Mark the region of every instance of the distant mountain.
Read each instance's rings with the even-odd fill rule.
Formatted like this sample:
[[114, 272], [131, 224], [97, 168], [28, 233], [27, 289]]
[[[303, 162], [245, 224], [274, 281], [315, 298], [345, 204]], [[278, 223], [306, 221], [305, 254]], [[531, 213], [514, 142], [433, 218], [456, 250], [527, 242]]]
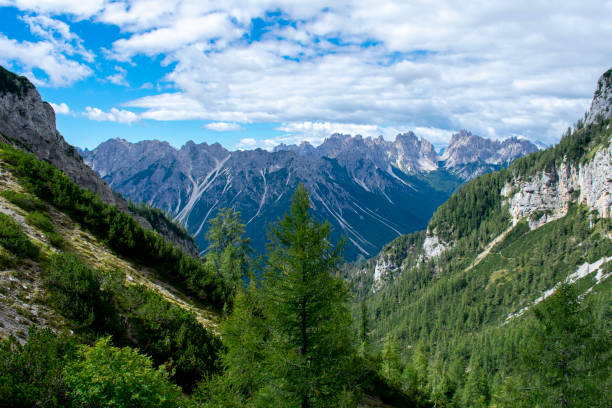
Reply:
[[[398, 135], [394, 141], [335, 134], [316, 147], [305, 142], [299, 145], [279, 145], [271, 152], [258, 149], [230, 152], [218, 144], [197, 144], [190, 142], [177, 150], [165, 142], [145, 141], [133, 144], [121, 139], [108, 140], [92, 151], [83, 151], [85, 161], [116, 190], [133, 200], [152, 204], [174, 216], [188, 228], [201, 248], [206, 248], [205, 234], [208, 222], [222, 207], [232, 207], [240, 211], [255, 248], [261, 251], [265, 248], [265, 228], [288, 209], [290, 197], [300, 181], [310, 190], [315, 214], [321, 219], [327, 219], [333, 225], [335, 238], [343, 234], [347, 238], [346, 259], [355, 259], [359, 254], [368, 257], [378, 252], [383, 244], [402, 234], [424, 227], [438, 205], [442, 203], [456, 187], [472, 176], [499, 167], [516, 157], [521, 151], [525, 154], [538, 149], [534, 146], [515, 139], [498, 144], [490, 143], [480, 162], [467, 163], [463, 161], [455, 166], [443, 164], [431, 143], [410, 132]], [[485, 144], [486, 139], [472, 135], [472, 142]]]
[[[83, 160], [77, 149], [66, 142], [56, 128], [55, 112], [49, 103], [42, 101], [41, 97], [33, 84], [25, 77], [16, 75], [0, 66], [0, 141], [20, 148], [35, 155], [40, 159], [51, 163], [63, 171], [78, 185], [99, 195], [102, 200], [108, 204], [115, 205], [121, 210], [130, 213], [126, 200], [111, 189], [109, 185], [98, 176]], [[162, 234], [173, 243], [180, 246], [192, 255], [196, 255], [198, 251], [192, 239], [187, 235], [175, 233], [176, 229], [172, 227], [171, 223], [160, 219], [158, 225]], [[131, 214], [147, 229], [153, 228], [149, 221], [135, 214]]]

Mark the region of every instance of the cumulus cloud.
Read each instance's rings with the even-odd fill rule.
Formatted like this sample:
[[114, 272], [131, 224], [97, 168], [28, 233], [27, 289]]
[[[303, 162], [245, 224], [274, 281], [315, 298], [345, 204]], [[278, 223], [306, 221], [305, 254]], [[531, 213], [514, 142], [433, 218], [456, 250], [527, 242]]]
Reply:
[[[0, 63], [8, 65], [12, 62], [17, 61], [25, 70], [25, 74], [37, 85], [68, 86], [91, 75], [93, 72], [88, 66], [82, 63], [68, 58], [50, 42], [44, 41], [38, 42], [18, 41], [8, 38], [0, 33], [0, 49], [2, 49], [0, 56]], [[38, 77], [32, 73], [33, 68], [38, 68], [45, 72], [48, 79]]]
[[5, 0], [1, 3], [2, 5], [13, 6], [25, 10], [46, 14], [70, 14], [75, 16], [80, 19], [84, 18], [88, 18], [92, 16], [103, 8], [105, 0], [24, 0]]
[[56, 114], [60, 114], [67, 115], [71, 113], [69, 106], [65, 103], [56, 104], [52, 102], [48, 102], [53, 108]]
[[85, 110], [84, 115], [89, 119], [97, 121], [105, 121], [121, 123], [130, 124], [134, 122], [140, 120], [137, 114], [133, 112], [126, 110], [121, 110], [116, 108], [112, 108], [109, 112], [105, 112], [98, 108], [88, 106]]
[[[28, 15], [21, 18], [28, 26], [32, 34], [42, 40], [37, 42], [21, 41], [11, 39], [0, 33], [0, 47], [3, 51], [0, 57], [0, 62], [6, 64], [15, 62], [24, 70], [26, 75], [37, 85], [68, 86], [82, 79], [92, 75], [93, 71], [86, 64], [94, 61], [94, 54], [83, 46], [83, 40], [71, 31], [69, 25], [64, 22], [45, 15]], [[33, 70], [37, 68], [46, 73], [47, 79], [34, 75]]]
[[219, 132], [234, 131], [240, 131], [245, 129], [240, 125], [236, 123], [230, 122], [213, 122], [204, 125], [205, 128], [211, 130]]
[[[586, 110], [597, 78], [609, 65], [609, 40], [612, 36], [612, 0], [559, 1], [552, 9], [549, 3], [506, 1], [464, 4], [447, 0], [439, 2], [379, 0], [374, 8], [368, 0], [339, 0], [332, 3], [320, 1], [232, 0], [221, 2], [185, 0], [84, 0], [77, 3], [66, 0], [17, 0], [10, 3], [22, 9], [49, 15], [65, 14], [119, 27], [122, 33], [105, 55], [120, 61], [130, 61], [138, 55], [153, 56], [171, 71], [161, 80], [172, 84], [176, 92], [165, 92], [128, 102], [123, 106], [143, 108], [143, 119], [164, 120], [196, 119], [234, 123], [280, 122], [290, 137], [319, 141], [323, 132], [342, 124], [353, 126], [351, 133], [379, 132], [386, 137], [395, 130], [422, 129], [437, 143], [444, 143], [451, 131], [466, 128], [485, 136], [498, 138], [517, 135], [553, 143], [563, 130]], [[70, 42], [76, 54], [80, 50], [63, 25], [40, 20], [32, 21]], [[252, 38], [251, 26], [254, 17], [267, 24], [260, 38]], [[122, 81], [118, 74], [111, 81]]]

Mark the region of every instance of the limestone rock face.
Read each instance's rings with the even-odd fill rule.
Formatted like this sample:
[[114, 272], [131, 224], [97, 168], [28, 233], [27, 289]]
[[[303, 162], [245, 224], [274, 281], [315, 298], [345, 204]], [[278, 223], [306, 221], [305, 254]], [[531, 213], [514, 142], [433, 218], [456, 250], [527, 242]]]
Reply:
[[586, 123], [589, 124], [596, 122], [598, 120], [612, 117], [612, 69], [608, 69], [599, 79], [589, 113], [586, 119]]
[[445, 162], [445, 166], [451, 168], [456, 168], [471, 163], [483, 163], [491, 165], [500, 165], [508, 163], [517, 158], [539, 150], [536, 145], [524, 139], [510, 138], [500, 141], [483, 138], [465, 130], [463, 130], [452, 136], [450, 144], [445, 150], [441, 158]]
[[575, 201], [583, 203], [596, 210], [601, 217], [612, 217], [612, 145], [598, 150], [590, 161], [574, 166], [563, 163], [551, 172], [541, 172], [536, 175], [525, 180], [516, 180], [513, 184], [507, 183], [502, 192], [507, 202], [514, 225], [526, 216], [531, 229], [535, 229], [549, 222], [562, 217], [567, 214], [570, 202]]

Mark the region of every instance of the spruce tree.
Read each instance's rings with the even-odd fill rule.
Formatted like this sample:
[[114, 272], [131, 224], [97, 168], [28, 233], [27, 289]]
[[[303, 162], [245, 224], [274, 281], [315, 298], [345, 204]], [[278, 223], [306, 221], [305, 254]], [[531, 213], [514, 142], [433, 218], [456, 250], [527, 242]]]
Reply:
[[348, 292], [343, 282], [332, 274], [340, 262], [342, 244], [333, 245], [329, 240], [331, 229], [328, 223], [319, 223], [309, 214], [310, 202], [306, 188], [300, 184], [293, 197], [290, 213], [285, 215], [276, 226], [271, 227], [267, 267], [262, 284], [264, 313], [271, 334], [265, 345], [267, 354], [263, 369], [269, 372], [270, 380], [258, 396], [259, 406], [320, 407], [337, 406], [347, 381], [346, 371], [353, 352], [350, 327], [350, 315], [347, 306]]

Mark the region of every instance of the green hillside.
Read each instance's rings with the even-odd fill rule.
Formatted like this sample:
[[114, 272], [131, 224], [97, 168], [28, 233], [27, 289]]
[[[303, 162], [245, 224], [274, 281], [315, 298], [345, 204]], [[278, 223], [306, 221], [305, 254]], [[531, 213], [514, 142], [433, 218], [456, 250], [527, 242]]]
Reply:
[[[365, 300], [371, 348], [384, 353], [390, 342], [397, 351], [398, 367], [393, 376], [407, 390], [416, 389], [430, 393], [430, 400], [441, 406], [512, 406], [527, 405], [556, 406], [552, 398], [526, 401], [526, 395], [535, 396], [536, 392], [520, 392], [522, 381], [536, 381], [524, 373], [525, 353], [534, 336], [541, 336], [536, 311], [548, 301], [535, 306], [538, 298], [561, 282], [574, 283], [571, 288], [578, 294], [586, 294], [583, 303], [591, 308], [584, 314], [593, 318], [594, 332], [609, 339], [612, 313], [612, 279], [607, 279], [612, 271], [612, 222], [578, 200], [579, 192], [574, 192], [566, 216], [531, 230], [526, 219], [513, 226], [502, 192], [506, 184], [518, 188], [517, 180], [525, 180], [543, 171], [551, 173], [562, 165], [577, 166], [591, 160], [597, 152], [608, 148], [612, 134], [610, 119], [587, 127], [578, 122], [575, 131], [567, 133], [555, 147], [517, 160], [506, 169], [483, 176], [465, 185], [437, 210], [430, 222], [427, 231], [400, 237], [383, 249], [377, 259], [347, 267], [343, 272], [352, 281], [356, 300]], [[605, 406], [611, 382], [609, 366], [606, 379], [575, 380], [589, 397], [583, 401], [586, 406]], [[422, 246], [426, 236], [435, 235], [449, 247], [438, 256], [426, 257]], [[375, 285], [373, 268], [381, 258], [398, 267], [385, 282]], [[600, 358], [609, 364], [610, 345], [609, 340]], [[590, 273], [578, 276], [575, 272], [582, 266]], [[536, 212], [529, 217], [537, 219], [547, 214]], [[356, 301], [354, 315], [359, 315], [360, 303]]]
[[[250, 250], [238, 215], [227, 209], [211, 220], [211, 248], [205, 259], [195, 259], [163, 240], [157, 233], [142, 229], [136, 221], [73, 183], [59, 169], [13, 147], [0, 145], [0, 322], [0, 407], [115, 406], [119, 407], [250, 406], [271, 403], [286, 407], [303, 398], [317, 406], [354, 406], [361, 400], [365, 406], [421, 406], [424, 399], [415, 394], [406, 394], [379, 374], [376, 366], [355, 351], [345, 283], [329, 274], [340, 258], [327, 239], [330, 225], [316, 223], [309, 213], [308, 193], [302, 188], [300, 219], [292, 224], [299, 230], [293, 236], [286, 224], [279, 224], [275, 246], [278, 253], [261, 265], [250, 258]], [[284, 298], [299, 297], [304, 289], [317, 299], [308, 302], [307, 330], [301, 348], [310, 347], [307, 358], [296, 352], [297, 341], [290, 336], [296, 326], [292, 317], [301, 308], [287, 309]], [[243, 291], [244, 278], [260, 268], [265, 271], [260, 281]], [[164, 214], [145, 207], [138, 212], [149, 220]], [[286, 282], [283, 273], [289, 265], [297, 274], [302, 264], [307, 267]], [[273, 303], [279, 286], [284, 287], [286, 297]], [[250, 324], [262, 325], [263, 338], [251, 331]], [[265, 306], [258, 311], [246, 299]], [[244, 387], [244, 378], [257, 380]], [[288, 245], [291, 239], [298, 239], [297, 247]], [[303, 232], [310, 237], [300, 244]], [[285, 390], [278, 395], [274, 387]], [[245, 365], [244, 357], [253, 358]], [[319, 250], [311, 252], [316, 242]], [[329, 343], [332, 334], [337, 341]], [[302, 368], [290, 369], [296, 363]]]

